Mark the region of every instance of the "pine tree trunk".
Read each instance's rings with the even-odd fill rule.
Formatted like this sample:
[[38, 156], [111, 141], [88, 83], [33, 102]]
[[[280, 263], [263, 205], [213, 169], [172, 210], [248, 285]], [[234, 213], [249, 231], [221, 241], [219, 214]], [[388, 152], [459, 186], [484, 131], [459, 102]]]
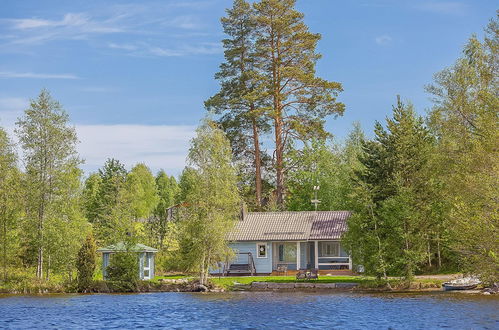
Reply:
[[[254, 157], [255, 169], [255, 190], [256, 204], [258, 209], [262, 208], [261, 207], [262, 195], [262, 190], [261, 167], [261, 160], [259, 140], [259, 136], [258, 127], [256, 122], [256, 118], [252, 118], [253, 133], [254, 153], [255, 153]], [[252, 111], [254, 111], [254, 107], [252, 104]]]
[[282, 121], [280, 117], [275, 119], [275, 129], [276, 151], [276, 201], [279, 208], [282, 209], [284, 205], [284, 177], [283, 154], [284, 148], [283, 144], [282, 135]]
[[276, 200], [277, 206], [281, 209], [283, 209], [284, 203], [284, 171], [283, 156], [284, 152], [283, 129], [283, 123], [281, 101], [281, 87], [280, 66], [279, 47], [279, 35], [274, 32], [276, 31], [270, 31], [270, 46], [272, 66], [272, 83], [273, 105], [273, 113], [275, 136], [275, 147], [276, 145], [275, 153], [276, 161], [275, 165], [276, 171]]

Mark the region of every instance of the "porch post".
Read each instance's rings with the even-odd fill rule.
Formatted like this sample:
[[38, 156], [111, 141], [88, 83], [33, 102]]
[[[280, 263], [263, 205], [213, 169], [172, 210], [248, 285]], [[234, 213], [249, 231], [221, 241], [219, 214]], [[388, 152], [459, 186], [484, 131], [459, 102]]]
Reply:
[[297, 266], [296, 269], [299, 270], [300, 268], [301, 261], [300, 256], [300, 243], [299, 241], [295, 243], [297, 244], [296, 251], [297, 251], [296, 266]]
[[319, 269], [319, 258], [318, 251], [319, 253], [318, 245], [318, 241], [316, 241], [318, 240], [314, 241], [314, 245], [315, 253], [314, 252], [315, 258], [315, 268]]

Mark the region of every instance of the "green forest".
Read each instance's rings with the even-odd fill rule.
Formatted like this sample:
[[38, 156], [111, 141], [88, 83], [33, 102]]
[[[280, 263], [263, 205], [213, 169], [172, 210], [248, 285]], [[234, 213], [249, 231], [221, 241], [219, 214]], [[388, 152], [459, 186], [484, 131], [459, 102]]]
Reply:
[[156, 261], [157, 273], [178, 272], [198, 274], [202, 283], [208, 282], [208, 270], [231, 254], [225, 238], [239, 217], [242, 207], [252, 211], [313, 211], [314, 187], [318, 187], [319, 210], [349, 210], [353, 212], [342, 242], [352, 255], [354, 264], [363, 266], [366, 274], [386, 279], [390, 276], [400, 276], [410, 280], [414, 275], [424, 273], [461, 272], [475, 274], [488, 284], [499, 281], [499, 21], [496, 12], [485, 27], [484, 37], [470, 36], [453, 65], [436, 73], [425, 89], [434, 104], [430, 109], [415, 109], [410, 101], [411, 95], [393, 95], [392, 114], [387, 118], [380, 118], [373, 128], [363, 128], [356, 122], [344, 142], [325, 129], [326, 119], [333, 119], [348, 110], [348, 104], [340, 103], [342, 84], [318, 76], [315, 68], [321, 56], [316, 49], [322, 35], [310, 31], [301, 12], [295, 10], [295, 0], [262, 0], [251, 3], [244, 0], [235, 0], [222, 19], [224, 58], [215, 77], [220, 89], [200, 107], [201, 122], [191, 143], [184, 170], [178, 178], [161, 171], [155, 174], [142, 162], [128, 170], [118, 159], [108, 159], [96, 173], [84, 173], [81, 168], [84, 161], [78, 154], [78, 138], [67, 112], [48, 90], [42, 89], [16, 123], [15, 137], [0, 128], [0, 287], [52, 282], [84, 288], [89, 280], [102, 278], [95, 248], [119, 242], [138, 242], [160, 249]]

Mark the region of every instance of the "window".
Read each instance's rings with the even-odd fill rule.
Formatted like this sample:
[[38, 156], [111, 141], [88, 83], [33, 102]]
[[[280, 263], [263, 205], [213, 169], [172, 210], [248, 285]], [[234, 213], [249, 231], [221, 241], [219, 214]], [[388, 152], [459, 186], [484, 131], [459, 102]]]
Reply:
[[257, 258], [267, 258], [267, 244], [265, 243], [257, 243]]
[[319, 242], [320, 246], [319, 247], [319, 257], [338, 257], [339, 255], [339, 242]]
[[278, 243], [278, 258], [279, 262], [288, 263], [296, 263], [297, 257], [297, 253], [296, 249], [297, 245], [296, 243]]

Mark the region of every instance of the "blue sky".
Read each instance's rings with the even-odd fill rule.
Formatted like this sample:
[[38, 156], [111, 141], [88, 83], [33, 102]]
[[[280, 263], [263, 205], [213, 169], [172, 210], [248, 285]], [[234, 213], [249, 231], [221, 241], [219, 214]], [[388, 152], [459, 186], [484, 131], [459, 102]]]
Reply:
[[[0, 124], [11, 132], [16, 118], [43, 87], [48, 88], [69, 113], [81, 140], [79, 151], [86, 161], [84, 168], [87, 172], [98, 169], [108, 157], [118, 158], [129, 167], [138, 162], [144, 162], [155, 171], [161, 168], [177, 175], [183, 167], [189, 141], [196, 126], [205, 113], [202, 102], [217, 91], [218, 83], [212, 78], [223, 58], [220, 40], [224, 37], [219, 21], [232, 0], [165, 0], [161, 1], [59, 0], [0, 0]], [[344, 117], [328, 120], [327, 127], [339, 139], [346, 137], [353, 121], [360, 121], [365, 131], [370, 133], [375, 120], [383, 120], [390, 112], [398, 93], [422, 114], [432, 105], [423, 87], [432, 81], [433, 74], [453, 63], [472, 32], [480, 35], [497, 8], [497, 1], [433, 1], [357, 0], [347, 1], [325, 0], [297, 0], [297, 8], [305, 14], [305, 20], [311, 31], [323, 35], [317, 50], [324, 55], [317, 67], [319, 76], [342, 83], [345, 88], [339, 99], [347, 105]]]

